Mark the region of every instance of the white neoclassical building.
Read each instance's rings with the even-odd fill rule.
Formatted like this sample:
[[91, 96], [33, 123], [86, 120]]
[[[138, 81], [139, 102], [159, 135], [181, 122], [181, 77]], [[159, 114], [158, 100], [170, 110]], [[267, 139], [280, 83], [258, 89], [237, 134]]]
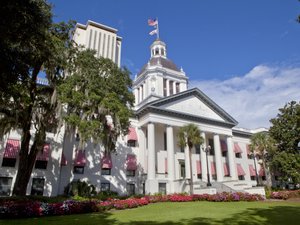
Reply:
[[[226, 191], [245, 191], [251, 193], [264, 193], [262, 188], [251, 188], [257, 184], [257, 179], [264, 180], [265, 175], [259, 163], [255, 162], [249, 151], [250, 138], [252, 134], [261, 130], [252, 131], [235, 127], [239, 123], [200, 90], [196, 88], [188, 90], [188, 78], [183, 70], [178, 68], [167, 56], [166, 44], [160, 40], [155, 40], [150, 48], [150, 59], [135, 78], [133, 84], [133, 90], [135, 97], [135, 117], [131, 119], [131, 126], [128, 135], [119, 137], [117, 144], [116, 152], [109, 155], [104, 155], [103, 145], [88, 142], [84, 150], [78, 150], [78, 140], [75, 133], [66, 133], [64, 127], [57, 133], [48, 133], [44, 151], [38, 155], [27, 190], [27, 194], [36, 194], [50, 196], [62, 194], [67, 184], [74, 180], [85, 180], [94, 185], [98, 191], [105, 190], [115, 191], [122, 195], [149, 193], [177, 193], [189, 191], [189, 180], [193, 175], [194, 185], [194, 193], [212, 193]], [[77, 43], [96, 50], [96, 55], [110, 58], [120, 66], [121, 42], [122, 38], [117, 36], [117, 30], [88, 20], [87, 25], [77, 24], [74, 39]], [[20, 138], [18, 131], [14, 131], [3, 137], [0, 143], [0, 195], [9, 195], [12, 190], [19, 160]], [[188, 148], [182, 149], [177, 145], [177, 135], [179, 128], [190, 123], [198, 126], [205, 141], [202, 146], [197, 146], [193, 149], [191, 162], [188, 156]], [[212, 186], [207, 187], [209, 178]], [[189, 172], [192, 165], [192, 173]]]

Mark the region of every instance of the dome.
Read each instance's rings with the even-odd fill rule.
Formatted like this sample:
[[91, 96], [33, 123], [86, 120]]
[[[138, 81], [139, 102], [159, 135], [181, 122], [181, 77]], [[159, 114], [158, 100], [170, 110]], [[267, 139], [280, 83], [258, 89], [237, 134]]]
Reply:
[[[170, 60], [166, 58], [160, 57], [152, 57], [149, 62], [150, 66], [154, 66], [159, 64], [164, 68], [165, 68], [175, 71], [180, 72], [180, 68], [179, 70], [178, 68], [175, 63], [174, 63]], [[138, 74], [138, 76], [142, 74], [146, 69], [148, 65], [148, 63], [144, 65], [141, 70]]]

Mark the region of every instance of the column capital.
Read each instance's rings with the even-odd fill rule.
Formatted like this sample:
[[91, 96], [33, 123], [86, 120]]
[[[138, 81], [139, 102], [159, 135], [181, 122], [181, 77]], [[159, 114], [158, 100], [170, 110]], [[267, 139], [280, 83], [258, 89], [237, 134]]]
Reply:
[[216, 135], [219, 136], [221, 135], [219, 133], [215, 133], [214, 131], [213, 135], [216, 136]]
[[168, 124], [164, 125], [167, 127], [174, 127], [172, 125]]

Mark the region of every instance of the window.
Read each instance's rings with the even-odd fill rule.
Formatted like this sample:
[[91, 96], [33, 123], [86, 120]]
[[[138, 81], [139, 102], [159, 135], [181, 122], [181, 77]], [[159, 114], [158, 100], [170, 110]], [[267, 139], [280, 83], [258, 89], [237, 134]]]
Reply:
[[261, 177], [263, 181], [266, 181], [266, 176], [263, 176]]
[[111, 175], [111, 169], [109, 168], [102, 168], [101, 171], [101, 175]]
[[196, 154], [200, 154], [200, 145], [195, 145], [195, 152]]
[[163, 94], [165, 98], [167, 95], [167, 79], [164, 78], [163, 81]]
[[129, 176], [134, 177], [135, 175], [135, 170], [126, 170], [126, 176]]
[[15, 167], [16, 162], [16, 158], [3, 158], [2, 165], [2, 167]]
[[161, 51], [161, 55], [165, 56], [163, 55], [165, 55], [164, 50], [162, 47]]
[[157, 47], [155, 50], [155, 55], [158, 55], [159, 53], [159, 49]]
[[130, 196], [135, 194], [135, 185], [130, 183], [127, 183], [127, 192], [129, 196], [130, 194]]
[[248, 159], [254, 159], [254, 158], [253, 154], [247, 154]]
[[128, 140], [127, 145], [129, 147], [136, 147], [136, 141], [134, 140]]
[[166, 195], [167, 191], [166, 193], [166, 183], [159, 183], [158, 192], [161, 194]]
[[164, 134], [164, 150], [167, 150], [167, 136], [165, 131]]
[[36, 160], [35, 165], [35, 169], [47, 169], [47, 163], [49, 162], [42, 160]]
[[0, 196], [9, 196], [11, 192], [12, 181], [12, 177], [0, 177]]
[[212, 177], [213, 180], [217, 180], [217, 175], [215, 174], [213, 174]]
[[242, 158], [241, 153], [235, 153], [235, 157], [238, 158]]
[[84, 174], [84, 166], [74, 166], [73, 173], [76, 174]]
[[197, 174], [197, 178], [200, 179], [202, 179], [202, 174]]
[[252, 181], [256, 180], [256, 177], [254, 176], [250, 176], [250, 178]]
[[43, 195], [44, 185], [44, 183], [45, 179], [43, 178], [33, 178], [32, 182], [31, 195]]
[[227, 151], [222, 151], [222, 156], [225, 157], [227, 156]]
[[110, 183], [108, 182], [102, 182], [104, 183], [101, 182], [100, 192], [101, 191], [110, 191]]
[[245, 179], [244, 175], [239, 175], [238, 178], [240, 180], [245, 180]]
[[184, 147], [180, 147], [180, 152], [183, 152], [184, 154], [185, 148]]
[[174, 81], [169, 81], [169, 91], [170, 95], [173, 95], [174, 94], [173, 85]]
[[175, 84], [176, 88], [176, 93], [179, 93], [180, 91], [180, 84], [178, 83]]
[[180, 176], [181, 178], [185, 178], [186, 177], [185, 172], [185, 164], [186, 163], [182, 162], [180, 164]]
[[209, 154], [212, 155], [214, 155], [214, 143], [213, 139], [209, 139], [208, 142], [209, 140], [209, 146], [211, 147], [210, 152]]

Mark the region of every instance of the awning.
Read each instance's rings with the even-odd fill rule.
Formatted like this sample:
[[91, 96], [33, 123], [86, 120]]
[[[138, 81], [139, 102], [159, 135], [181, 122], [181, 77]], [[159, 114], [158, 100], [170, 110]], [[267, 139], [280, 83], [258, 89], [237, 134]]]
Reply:
[[228, 151], [227, 144], [225, 140], [220, 140], [221, 150], [223, 152], [227, 152]]
[[137, 134], [135, 130], [135, 128], [131, 127], [129, 128], [128, 139], [126, 140], [131, 141], [137, 141], [138, 139], [137, 138]]
[[101, 162], [101, 168], [104, 169], [111, 169], [112, 167], [112, 163], [111, 156], [110, 154], [106, 154], [102, 157]]
[[227, 163], [224, 163], [223, 167], [224, 165], [224, 176], [229, 176], [230, 175], [228, 165]]
[[216, 167], [214, 162], [211, 162], [211, 173], [212, 175], [216, 175], [216, 168], [214, 167]]
[[61, 166], [66, 166], [67, 165], [67, 161], [65, 157], [64, 153], [62, 153], [61, 162]]
[[20, 141], [18, 140], [12, 139], [8, 139], [7, 141], [5, 150], [3, 158], [16, 158], [20, 149]]
[[256, 173], [253, 165], [249, 165], [250, 176], [256, 176]]
[[165, 172], [167, 175], [168, 171], [168, 161], [166, 157], [165, 159]]
[[42, 152], [40, 150], [37, 155], [36, 160], [44, 161], [48, 161], [49, 160], [50, 144], [44, 144], [44, 146]]
[[249, 144], [246, 145], [247, 153], [249, 155], [253, 154], [251, 153]]
[[126, 169], [129, 170], [136, 170], [137, 168], [136, 156], [134, 155], [128, 154], [127, 156], [126, 165]]
[[265, 171], [263, 167], [261, 167], [259, 171], [259, 176], [262, 176], [260, 177], [265, 176]]
[[238, 143], [234, 143], [234, 152], [237, 153], [242, 153], [242, 151]]
[[75, 160], [74, 165], [77, 166], [85, 166], [86, 162], [85, 151], [83, 150], [76, 150]]
[[241, 165], [242, 164], [237, 164], [237, 168], [238, 176], [244, 176], [246, 174], [243, 169]]
[[197, 174], [202, 174], [201, 168], [201, 164], [200, 160], [197, 160], [196, 162]]

